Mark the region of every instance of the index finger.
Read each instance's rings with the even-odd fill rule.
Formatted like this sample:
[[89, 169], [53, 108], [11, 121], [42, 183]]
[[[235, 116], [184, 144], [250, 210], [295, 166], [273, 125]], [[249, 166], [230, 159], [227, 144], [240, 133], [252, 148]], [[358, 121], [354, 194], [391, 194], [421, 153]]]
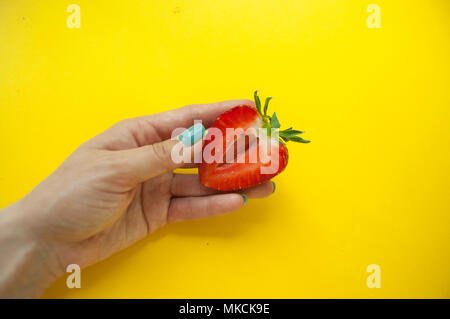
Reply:
[[152, 115], [135, 118], [139, 121], [145, 122], [150, 126], [157, 131], [158, 135], [164, 140], [170, 138], [173, 130], [177, 128], [187, 128], [193, 125], [195, 120], [201, 120], [206, 129], [211, 126], [219, 115], [233, 107], [245, 104], [254, 106], [254, 102], [252, 100], [244, 99], [240, 99], [236, 100], [229, 100], [215, 103], [205, 104], [199, 104], [191, 105]]
[[236, 100], [229, 100], [215, 103], [191, 105], [151, 115], [143, 116], [125, 120], [118, 123], [102, 133], [93, 138], [84, 144], [85, 146], [106, 148], [112, 150], [119, 150], [126, 149], [148, 145], [170, 139], [173, 131], [177, 128], [187, 128], [193, 125], [195, 120], [201, 120], [203, 125], [207, 128], [211, 126], [219, 115], [228, 110], [236, 106], [244, 104], [254, 106], [254, 102], [247, 99], [240, 99]]

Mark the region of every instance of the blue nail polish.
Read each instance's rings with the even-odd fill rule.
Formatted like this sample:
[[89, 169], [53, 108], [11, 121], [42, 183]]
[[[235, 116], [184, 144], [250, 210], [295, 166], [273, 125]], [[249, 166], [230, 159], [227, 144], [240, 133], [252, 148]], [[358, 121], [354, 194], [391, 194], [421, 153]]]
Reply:
[[197, 123], [192, 126], [179, 135], [178, 139], [185, 145], [188, 146], [192, 145], [202, 138], [205, 133], [205, 129], [204, 127], [201, 123]]
[[245, 194], [241, 194], [241, 197], [242, 195], [244, 202], [244, 206], [247, 202], [248, 204], [248, 198]]

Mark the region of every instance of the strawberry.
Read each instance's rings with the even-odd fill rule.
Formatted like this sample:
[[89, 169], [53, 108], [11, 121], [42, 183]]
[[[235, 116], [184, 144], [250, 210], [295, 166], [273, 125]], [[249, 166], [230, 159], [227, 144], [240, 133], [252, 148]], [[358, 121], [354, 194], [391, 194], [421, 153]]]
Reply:
[[[290, 141], [304, 143], [310, 142], [297, 136], [303, 132], [291, 129], [292, 127], [282, 131], [279, 130], [280, 126], [276, 113], [271, 116], [266, 115], [271, 96], [266, 99], [263, 110], [256, 90], [254, 94], [256, 108], [249, 105], [243, 105], [237, 106], [219, 116], [204, 138], [203, 149], [203, 160], [199, 167], [199, 177], [202, 184], [210, 188], [225, 191], [244, 189], [267, 181], [283, 171], [288, 163], [288, 150], [284, 142]], [[209, 161], [205, 159], [205, 150], [215, 149], [210, 153], [215, 158]], [[261, 149], [266, 151], [268, 157], [264, 162], [260, 152]], [[249, 129], [256, 136], [247, 136], [242, 132]], [[232, 134], [227, 134], [227, 129], [239, 129], [243, 129]], [[246, 147], [238, 149], [240, 137], [244, 139], [240, 145]], [[227, 156], [230, 151], [232, 156]], [[262, 172], [265, 167], [267, 172]], [[269, 167], [275, 167], [271, 171]], [[222, 132], [218, 136], [217, 132]]]

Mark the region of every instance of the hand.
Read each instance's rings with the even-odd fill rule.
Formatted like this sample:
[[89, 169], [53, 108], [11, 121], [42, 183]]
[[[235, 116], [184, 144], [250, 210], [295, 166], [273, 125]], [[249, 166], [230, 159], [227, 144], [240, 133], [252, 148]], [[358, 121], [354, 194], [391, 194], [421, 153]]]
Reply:
[[[201, 120], [206, 127], [210, 126], [219, 115], [228, 109], [243, 103], [252, 104], [250, 100], [233, 100], [213, 104], [193, 105], [162, 113], [122, 121], [80, 146], [60, 167], [23, 199], [6, 209], [3, 218], [9, 229], [17, 229], [14, 234], [20, 232], [24, 243], [33, 243], [42, 261], [44, 272], [48, 275], [45, 283], [40, 285], [44, 288], [53, 280], [64, 272], [67, 265], [75, 263], [83, 267], [101, 260], [141, 239], [170, 222], [214, 216], [237, 210], [246, 202], [240, 193], [223, 193], [201, 186], [197, 174], [174, 174], [172, 170], [182, 167], [192, 167], [192, 164], [174, 163], [171, 159], [171, 149], [178, 142], [170, 139], [172, 131], [176, 128], [192, 126], [194, 120]], [[273, 183], [267, 182], [243, 192], [250, 198], [269, 196], [273, 191]], [[0, 238], [0, 247], [4, 245]], [[9, 257], [0, 255], [0, 259]]]

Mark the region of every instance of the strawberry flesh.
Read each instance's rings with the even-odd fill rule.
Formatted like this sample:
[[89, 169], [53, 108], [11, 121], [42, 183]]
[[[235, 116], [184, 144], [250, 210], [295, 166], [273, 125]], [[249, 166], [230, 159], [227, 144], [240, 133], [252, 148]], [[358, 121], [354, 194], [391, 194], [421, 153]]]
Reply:
[[[294, 130], [290, 128], [279, 132], [280, 139], [269, 136], [258, 136], [261, 128], [280, 128], [275, 112], [272, 117], [266, 115], [268, 102], [271, 98], [267, 99], [263, 114], [257, 91], [255, 93], [256, 108], [249, 105], [243, 105], [237, 106], [220, 115], [216, 120], [212, 127], [220, 130], [223, 137], [221, 141], [215, 141], [213, 130], [208, 130], [203, 142], [203, 152], [212, 143], [218, 143], [222, 145], [217, 151], [224, 154], [215, 154], [220, 161], [207, 162], [204, 158], [198, 167], [200, 182], [207, 187], [223, 191], [240, 190], [260, 184], [274, 177], [284, 170], [288, 162], [288, 151], [283, 141], [293, 141], [303, 143], [310, 142], [296, 136], [304, 132]], [[245, 138], [245, 150], [237, 151], [237, 141], [241, 138]], [[254, 128], [256, 133], [251, 140], [243, 132], [250, 128]], [[267, 153], [269, 159], [263, 161], [260, 157], [260, 147], [264, 147], [262, 154]], [[227, 155], [229, 151], [234, 151], [233, 162], [226, 161]], [[262, 173], [262, 168], [275, 167], [270, 173]], [[227, 134], [227, 128], [237, 129], [241, 128], [242, 130], [235, 130], [233, 134]]]

